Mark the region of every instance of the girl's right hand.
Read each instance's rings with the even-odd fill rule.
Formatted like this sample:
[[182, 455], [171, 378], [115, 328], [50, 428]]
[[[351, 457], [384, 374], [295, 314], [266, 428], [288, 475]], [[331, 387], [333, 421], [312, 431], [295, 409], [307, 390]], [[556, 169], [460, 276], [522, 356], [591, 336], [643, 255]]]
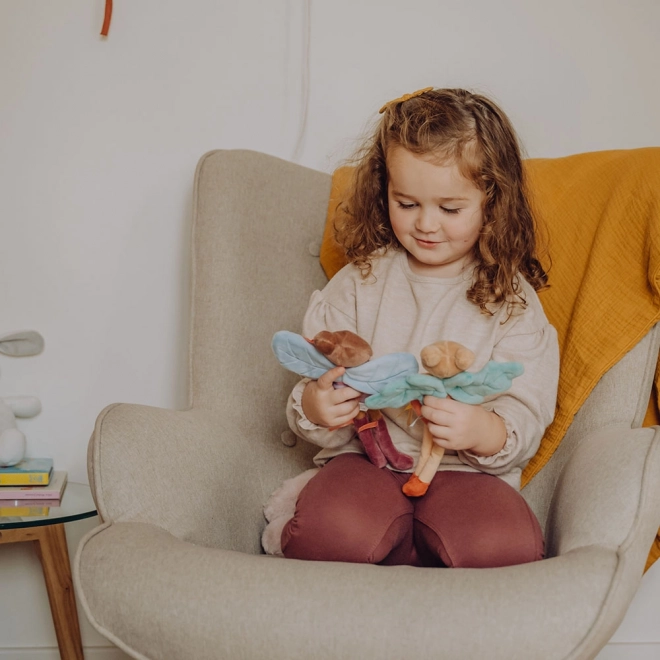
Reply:
[[346, 372], [344, 367], [336, 367], [323, 374], [317, 381], [311, 381], [305, 386], [301, 402], [304, 414], [310, 422], [322, 427], [331, 428], [348, 425], [359, 412], [359, 401], [361, 394], [357, 391], [347, 386], [338, 388], [333, 388], [333, 383]]

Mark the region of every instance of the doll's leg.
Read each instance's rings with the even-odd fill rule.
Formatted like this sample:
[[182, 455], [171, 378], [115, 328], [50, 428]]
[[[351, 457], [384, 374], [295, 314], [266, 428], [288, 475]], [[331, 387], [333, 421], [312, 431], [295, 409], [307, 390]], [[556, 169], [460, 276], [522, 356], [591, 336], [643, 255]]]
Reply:
[[520, 493], [497, 477], [483, 473], [441, 471], [436, 474], [424, 498], [415, 501], [414, 537], [418, 552], [425, 565], [437, 565], [478, 568], [504, 566], [526, 563], [543, 558], [543, 537], [538, 521]]
[[282, 550], [285, 557], [312, 560], [341, 561], [362, 563], [405, 564], [416, 563], [412, 538], [412, 504], [401, 492], [401, 484], [405, 476], [387, 469], [376, 468], [363, 454], [343, 454], [329, 461], [300, 493], [294, 518], [289, 521], [282, 532]]
[[377, 424], [376, 428], [371, 429], [372, 436], [380, 451], [389, 464], [395, 469], [405, 471], [412, 468], [414, 462], [411, 456], [399, 451], [392, 442], [385, 419], [379, 410], [374, 410], [369, 413], [370, 419]]
[[387, 460], [379, 444], [376, 440], [376, 436], [373, 432], [376, 428], [378, 423], [371, 420], [367, 413], [361, 411], [354, 419], [353, 423], [359, 438], [370, 461], [378, 468], [383, 468], [387, 465]]
[[[427, 484], [430, 484], [434, 477], [440, 464], [445, 452], [443, 448], [433, 443], [430, 455], [419, 475], [420, 481]], [[425, 433], [431, 436], [430, 432], [427, 427]]]
[[427, 491], [428, 487], [436, 472], [444, 454], [444, 449], [435, 445], [431, 434], [425, 422], [420, 458], [414, 473], [403, 487], [403, 492], [410, 497], [422, 497]]
[[414, 473], [418, 478], [423, 470], [426, 463], [429, 459], [433, 448], [432, 436], [425, 422], [424, 423], [424, 428], [420, 456], [414, 472]]

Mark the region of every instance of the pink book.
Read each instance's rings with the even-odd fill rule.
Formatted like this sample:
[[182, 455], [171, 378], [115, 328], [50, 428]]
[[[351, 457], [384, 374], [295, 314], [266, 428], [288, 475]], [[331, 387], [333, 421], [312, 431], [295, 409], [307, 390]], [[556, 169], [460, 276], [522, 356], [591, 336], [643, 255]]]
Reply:
[[56, 471], [51, 474], [50, 483], [46, 486], [33, 485], [23, 486], [0, 486], [0, 500], [60, 500], [67, 481], [67, 471]]

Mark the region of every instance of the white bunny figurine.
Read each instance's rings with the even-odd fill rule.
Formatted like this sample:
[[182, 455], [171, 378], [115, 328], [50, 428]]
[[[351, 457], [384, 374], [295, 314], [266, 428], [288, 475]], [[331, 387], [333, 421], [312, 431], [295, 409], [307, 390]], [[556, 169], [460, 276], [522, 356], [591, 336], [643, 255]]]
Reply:
[[[29, 396], [14, 396], [10, 397], [0, 398], [0, 467], [11, 466], [17, 464], [25, 457], [26, 443], [25, 435], [17, 428], [16, 417], [23, 418], [33, 417], [41, 411], [41, 404], [38, 398]], [[41, 335], [34, 331], [24, 331], [0, 337], [0, 353], [14, 357], [35, 355], [41, 352], [44, 346], [44, 341]]]

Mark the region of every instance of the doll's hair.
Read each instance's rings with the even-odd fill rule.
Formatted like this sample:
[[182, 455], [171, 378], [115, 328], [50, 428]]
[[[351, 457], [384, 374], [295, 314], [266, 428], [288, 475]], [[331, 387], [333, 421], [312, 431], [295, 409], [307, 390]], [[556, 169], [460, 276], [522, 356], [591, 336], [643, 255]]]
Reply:
[[508, 118], [496, 104], [483, 96], [461, 89], [432, 89], [390, 102], [382, 110], [382, 116], [374, 132], [354, 159], [356, 165], [348, 198], [339, 206], [335, 227], [337, 240], [345, 250], [348, 260], [358, 267], [365, 279], [371, 272], [371, 258], [377, 250], [401, 248], [389, 221], [387, 155], [392, 147], [402, 147], [415, 154], [430, 155], [440, 164], [456, 163], [463, 175], [485, 194], [483, 213], [484, 224], [474, 248], [476, 260], [473, 283], [466, 296], [486, 314], [493, 313], [487, 306], [507, 304], [510, 314], [515, 306], [525, 307], [526, 303], [518, 276], [519, 272], [536, 291], [547, 285], [547, 276], [537, 256], [537, 230], [527, 194], [520, 146], [515, 132]]

